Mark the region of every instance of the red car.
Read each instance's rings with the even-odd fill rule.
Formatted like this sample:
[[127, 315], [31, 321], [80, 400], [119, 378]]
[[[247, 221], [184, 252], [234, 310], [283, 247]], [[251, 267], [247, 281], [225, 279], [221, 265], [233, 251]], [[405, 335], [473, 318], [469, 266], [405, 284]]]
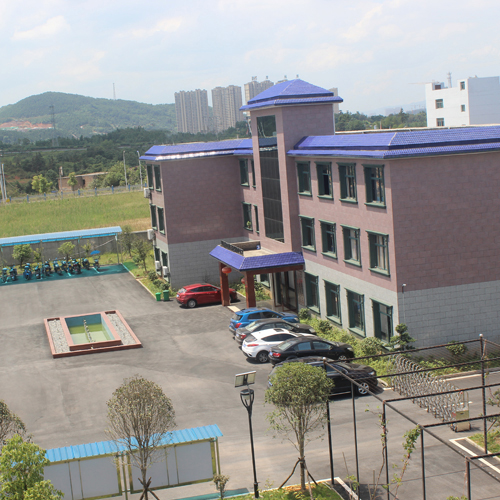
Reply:
[[[221, 288], [208, 284], [194, 284], [183, 287], [179, 290], [176, 296], [177, 302], [190, 308], [194, 308], [198, 305], [216, 303], [222, 303], [221, 294]], [[238, 298], [235, 290], [230, 288], [229, 290], [231, 303]]]

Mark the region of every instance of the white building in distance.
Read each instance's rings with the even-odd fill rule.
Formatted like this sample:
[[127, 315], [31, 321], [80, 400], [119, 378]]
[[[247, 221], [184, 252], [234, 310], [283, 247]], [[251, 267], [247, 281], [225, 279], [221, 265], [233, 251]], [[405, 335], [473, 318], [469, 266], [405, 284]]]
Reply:
[[477, 77], [458, 80], [456, 87], [447, 88], [442, 82], [433, 82], [425, 85], [426, 95], [427, 127], [479, 125], [484, 124], [500, 124], [500, 80], [499, 76], [479, 78]]

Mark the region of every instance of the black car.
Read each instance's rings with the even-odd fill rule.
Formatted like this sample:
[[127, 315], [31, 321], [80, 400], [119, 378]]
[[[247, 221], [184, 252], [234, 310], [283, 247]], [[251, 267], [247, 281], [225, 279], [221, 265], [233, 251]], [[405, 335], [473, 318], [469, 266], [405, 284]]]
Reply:
[[[328, 378], [334, 381], [334, 386], [331, 391], [331, 394], [351, 393], [351, 382], [341, 375], [344, 374], [358, 382], [359, 386], [355, 385], [354, 389], [358, 395], [366, 395], [368, 390], [373, 391], [377, 386], [376, 370], [368, 366], [355, 363], [349, 363], [338, 361], [327, 360], [326, 371]], [[274, 366], [268, 378], [268, 385], [271, 386], [273, 373], [286, 363], [293, 362], [303, 362], [319, 368], [324, 369], [323, 359], [319, 357], [292, 358]]]
[[314, 334], [317, 332], [309, 325], [299, 323], [295, 324], [290, 323], [280, 318], [268, 319], [256, 320], [245, 327], [241, 327], [236, 330], [234, 338], [240, 345], [244, 339], [255, 332], [269, 329], [278, 328], [287, 330], [292, 333], [303, 334]]
[[317, 356], [324, 357], [335, 360], [346, 360], [354, 357], [353, 347], [345, 343], [328, 341], [322, 338], [314, 336], [300, 337], [293, 339], [286, 340], [277, 346], [272, 348], [269, 354], [269, 360], [273, 365], [284, 361], [290, 358], [299, 358], [310, 356]]

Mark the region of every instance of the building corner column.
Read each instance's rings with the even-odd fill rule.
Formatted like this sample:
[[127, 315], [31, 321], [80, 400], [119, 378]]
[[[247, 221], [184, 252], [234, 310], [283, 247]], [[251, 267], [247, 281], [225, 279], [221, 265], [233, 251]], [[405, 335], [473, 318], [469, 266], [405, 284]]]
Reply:
[[254, 307], [256, 306], [255, 290], [254, 281], [254, 274], [248, 271], [245, 274], [245, 282], [246, 302], [247, 308]]
[[221, 286], [221, 302], [223, 306], [230, 306], [230, 295], [229, 290], [228, 275], [222, 272], [222, 268], [226, 267], [224, 263], [219, 262], [220, 288]]

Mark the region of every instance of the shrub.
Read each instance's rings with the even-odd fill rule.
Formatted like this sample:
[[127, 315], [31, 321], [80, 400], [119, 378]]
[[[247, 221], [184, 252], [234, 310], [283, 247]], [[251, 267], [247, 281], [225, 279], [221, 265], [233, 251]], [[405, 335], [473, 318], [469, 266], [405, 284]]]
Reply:
[[446, 348], [452, 355], [458, 357], [466, 353], [467, 349], [467, 345], [457, 342], [459, 341], [450, 341]]
[[359, 345], [359, 350], [357, 354], [360, 356], [374, 356], [383, 353], [383, 344], [380, 339], [373, 337], [367, 337], [360, 341], [358, 345]]
[[317, 326], [317, 330], [318, 334], [322, 335], [322, 336], [333, 333], [333, 327], [331, 323], [327, 320], [319, 320]]
[[310, 311], [306, 308], [301, 308], [298, 314], [300, 321], [306, 322], [311, 319], [311, 315]]

